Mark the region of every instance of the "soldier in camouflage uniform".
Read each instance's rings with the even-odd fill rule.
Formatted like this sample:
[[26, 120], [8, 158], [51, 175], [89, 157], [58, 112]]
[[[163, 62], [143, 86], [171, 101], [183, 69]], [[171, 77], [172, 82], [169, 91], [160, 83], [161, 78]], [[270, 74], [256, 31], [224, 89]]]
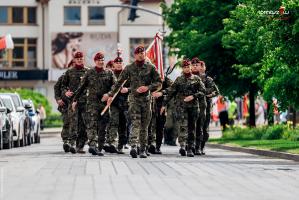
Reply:
[[[63, 125], [62, 131], [61, 133], [61, 137], [63, 141], [63, 148], [65, 152], [69, 152], [70, 150], [70, 148], [68, 144], [69, 133], [69, 129], [68, 110], [68, 106], [69, 104], [68, 99], [63, 93], [63, 87], [62, 83], [64, 76], [64, 74], [58, 78], [58, 79], [55, 85], [54, 84], [54, 89], [55, 99], [58, 105], [58, 111], [60, 111], [62, 115]], [[73, 61], [72, 61], [68, 64], [68, 68], [71, 67], [73, 67]]]
[[176, 140], [178, 135], [176, 127], [177, 123], [175, 118], [176, 114], [175, 111], [176, 109], [175, 104], [175, 100], [174, 98], [170, 100], [167, 106], [167, 112], [165, 125], [164, 129], [164, 143], [168, 145], [175, 146], [176, 146]]
[[[149, 126], [149, 132], [148, 143], [149, 147], [148, 149], [149, 153], [156, 154], [162, 154], [160, 147], [161, 147], [164, 133], [164, 126], [166, 121], [166, 117], [165, 113], [160, 113], [163, 101], [163, 96], [153, 99], [152, 104], [152, 117], [151, 122]], [[165, 77], [165, 81], [164, 79], [162, 85], [162, 90], [163, 90], [171, 86], [172, 82], [168, 77]], [[156, 143], [156, 148], [155, 146]]]
[[58, 109], [61, 113], [62, 114], [63, 126], [61, 134], [61, 137], [63, 141], [63, 148], [65, 152], [69, 152], [68, 138], [69, 136], [68, 132], [69, 128], [69, 124], [67, 112], [68, 105], [68, 101], [66, 97], [62, 94], [62, 82], [64, 75], [63, 73], [62, 77], [61, 75], [58, 80], [54, 86], [55, 99], [58, 105]]
[[[196, 132], [195, 145], [195, 149], [194, 154], [197, 155], [201, 155], [200, 151], [200, 147], [201, 143], [203, 140], [203, 129], [204, 123], [206, 119], [206, 113], [207, 105], [206, 98], [204, 95], [204, 97], [199, 99], [199, 108], [200, 110], [198, 119], [196, 123]], [[200, 61], [196, 56], [195, 58], [193, 58], [191, 62], [192, 64], [192, 73], [197, 76], [201, 78], [200, 75], [199, 71]]]
[[204, 62], [200, 60], [198, 68], [199, 75], [201, 79], [205, 85], [206, 89], [206, 104], [207, 102], [206, 111], [206, 116], [204, 121], [202, 130], [203, 136], [199, 138], [201, 138], [200, 145], [200, 153], [201, 155], [205, 155], [205, 151], [204, 150], [205, 144], [208, 140], [209, 139], [209, 135], [208, 130], [210, 122], [210, 117], [212, 101], [212, 98], [218, 95], [219, 95], [219, 90], [212, 78], [206, 75], [206, 67]]
[[126, 80], [130, 82], [131, 91], [129, 95], [129, 115], [132, 122], [132, 134], [130, 139], [131, 147], [130, 155], [134, 158], [137, 158], [137, 145], [140, 144], [140, 158], [147, 158], [146, 151], [148, 132], [148, 127], [150, 122], [151, 116], [151, 92], [155, 91], [161, 88], [162, 82], [160, 77], [154, 66], [150, 63], [145, 61], [145, 51], [144, 47], [140, 46], [134, 50], [135, 58], [135, 62], [127, 65], [120, 75], [120, 76], [117, 82], [113, 87], [110, 93], [110, 97], [107, 103], [109, 106], [112, 101], [112, 97], [120, 88], [124, 82]]
[[[129, 84], [127, 81], [126, 83], [114, 100], [111, 105], [110, 108], [110, 115], [109, 129], [108, 127], [109, 133], [107, 137], [107, 143], [110, 145], [109, 150], [112, 153], [116, 153], [123, 154], [122, 150], [124, 145], [126, 144], [127, 130], [128, 118], [127, 119], [128, 111], [128, 99], [129, 87], [128, 89]], [[114, 59], [113, 64], [114, 62], [112, 69], [116, 78], [118, 78], [121, 73], [123, 70], [123, 59], [120, 57], [118, 57]], [[116, 148], [116, 141], [118, 135], [118, 140], [117, 151]]]
[[105, 142], [106, 131], [109, 120], [109, 112], [107, 112], [101, 117], [101, 112], [104, 108], [106, 104], [107, 99], [109, 98], [108, 94], [107, 94], [112, 86], [116, 81], [116, 79], [111, 70], [104, 68], [104, 54], [100, 52], [95, 55], [94, 59], [96, 66], [88, 71], [83, 78], [79, 88], [76, 92], [74, 97], [74, 101], [72, 105], [73, 109], [77, 103], [84, 95], [84, 91], [88, 88], [87, 107], [88, 118], [87, 128], [87, 132], [89, 148], [89, 152], [93, 155], [103, 156], [102, 150]]
[[[86, 111], [86, 90], [83, 95], [80, 99], [78, 103], [77, 109], [73, 112], [71, 104], [69, 104], [68, 109], [68, 118], [70, 122], [69, 137], [68, 141], [70, 146], [71, 153], [85, 153], [83, 150], [85, 143], [87, 139], [86, 130], [86, 123], [85, 119]], [[84, 65], [84, 58], [82, 52], [76, 52], [74, 55], [74, 66], [66, 71], [63, 80], [62, 79], [63, 92], [70, 102], [73, 100], [73, 96], [74, 92], [78, 89], [84, 75], [88, 69]], [[76, 147], [74, 146], [76, 142]]]
[[172, 98], [176, 97], [176, 118], [179, 123], [175, 123], [179, 126], [178, 135], [178, 139], [181, 147], [179, 151], [182, 156], [186, 156], [186, 148], [187, 150], [187, 157], [194, 157], [192, 150], [194, 143], [194, 139], [196, 123], [198, 117], [199, 107], [199, 99], [205, 97], [205, 87], [203, 83], [198, 76], [192, 75], [191, 70], [191, 64], [189, 60], [184, 60], [182, 64], [183, 70], [183, 74], [176, 79], [170, 88], [154, 94], [152, 94], [156, 97], [162, 96], [162, 94], [167, 95], [165, 100], [163, 102], [163, 106], [161, 109], [161, 113], [165, 112], [165, 107]]

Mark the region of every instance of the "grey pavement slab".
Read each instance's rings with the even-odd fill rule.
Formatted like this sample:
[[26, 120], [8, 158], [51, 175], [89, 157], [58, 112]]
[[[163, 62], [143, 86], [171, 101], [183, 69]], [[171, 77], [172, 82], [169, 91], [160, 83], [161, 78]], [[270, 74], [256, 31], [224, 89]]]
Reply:
[[95, 157], [88, 154], [65, 154], [62, 150], [62, 142], [56, 133], [42, 138], [41, 144], [35, 144], [28, 147], [0, 151], [0, 200], [17, 200], [22, 199], [27, 200], [74, 200], [79, 199], [90, 200], [107, 199], [111, 200], [128, 199], [133, 200], [142, 199], [149, 200], [172, 199], [176, 200], [185, 199], [205, 199], [209, 200], [220, 199], [238, 200], [249, 199], [273, 200], [278, 199], [298, 200], [299, 195], [299, 163], [293, 161], [278, 159], [219, 149], [207, 149], [207, 155], [192, 158], [180, 157], [178, 153], [178, 147], [162, 146], [163, 155], [153, 155], [146, 159], [133, 159], [129, 157], [127, 149], [125, 155], [107, 154], [103, 157]]

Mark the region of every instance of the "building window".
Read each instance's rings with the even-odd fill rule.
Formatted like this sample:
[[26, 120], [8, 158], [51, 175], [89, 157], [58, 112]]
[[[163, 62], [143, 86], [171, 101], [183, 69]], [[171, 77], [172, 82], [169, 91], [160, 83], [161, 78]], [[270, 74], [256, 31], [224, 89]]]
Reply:
[[88, 22], [90, 25], [94, 25], [94, 24], [96, 25], [101, 24], [99, 25], [105, 24], [105, 9], [102, 7], [98, 6], [94, 6], [92, 7], [88, 7]]
[[81, 7], [75, 6], [66, 6], [68, 7], [64, 7], [64, 24], [69, 25], [80, 25], [81, 23]]
[[3, 68], [36, 68], [37, 64], [36, 65], [37, 53], [37, 40], [32, 38], [15, 38], [13, 39], [14, 43], [14, 49], [5, 50], [1, 50], [0, 53], [0, 67]]
[[36, 24], [36, 20], [37, 16], [36, 11], [36, 7], [28, 7], [27, 10], [28, 17], [27, 20], [28, 18], [28, 23], [31, 24]]
[[26, 24], [24, 25], [31, 24], [36, 24], [37, 15], [36, 12], [36, 7], [0, 7], [0, 24], [4, 24], [8, 25], [15, 24]]
[[8, 7], [0, 7], [0, 24], [7, 24], [8, 22]]
[[24, 16], [23, 7], [13, 7], [12, 10], [12, 23], [24, 23]]

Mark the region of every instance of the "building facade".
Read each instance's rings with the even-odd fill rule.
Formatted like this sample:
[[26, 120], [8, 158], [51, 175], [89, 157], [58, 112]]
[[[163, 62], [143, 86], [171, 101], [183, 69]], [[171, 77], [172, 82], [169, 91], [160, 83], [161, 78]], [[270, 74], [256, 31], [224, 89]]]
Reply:
[[[133, 50], [137, 45], [142, 44], [146, 46], [150, 44], [157, 32], [162, 30], [163, 21], [161, 17], [142, 11], [137, 11], [138, 18], [133, 22], [127, 20], [129, 13], [129, 9], [109, 6], [126, 5], [130, 1], [122, 0], [25, 0], [0, 0], [0, 37], [11, 34], [15, 45], [13, 50], [4, 50], [0, 52], [0, 88], [28, 88], [36, 90], [47, 96], [53, 107], [53, 111], [56, 110], [53, 87], [57, 80], [66, 70], [67, 65], [75, 51], [79, 50], [84, 52], [86, 57], [86, 65], [90, 67], [93, 66], [93, 57], [96, 52], [103, 51], [107, 62], [115, 57], [118, 48], [121, 48], [125, 63], [131, 62], [133, 55]], [[161, 13], [160, 0], [141, 0], [138, 5], [156, 12]]]

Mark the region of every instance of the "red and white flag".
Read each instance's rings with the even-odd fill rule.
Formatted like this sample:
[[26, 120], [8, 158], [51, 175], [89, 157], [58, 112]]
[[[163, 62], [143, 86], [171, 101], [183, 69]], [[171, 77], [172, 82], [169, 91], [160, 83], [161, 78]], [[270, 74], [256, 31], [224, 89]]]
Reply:
[[163, 38], [158, 32], [155, 36], [154, 40], [147, 49], [146, 51], [146, 55], [149, 60], [155, 65], [156, 69], [160, 75], [161, 79], [164, 80], [164, 74], [163, 63], [162, 46], [162, 42]]
[[0, 41], [0, 50], [5, 49], [12, 49], [14, 48], [14, 44], [12, 38], [10, 34], [6, 35], [6, 36], [1, 38]]

